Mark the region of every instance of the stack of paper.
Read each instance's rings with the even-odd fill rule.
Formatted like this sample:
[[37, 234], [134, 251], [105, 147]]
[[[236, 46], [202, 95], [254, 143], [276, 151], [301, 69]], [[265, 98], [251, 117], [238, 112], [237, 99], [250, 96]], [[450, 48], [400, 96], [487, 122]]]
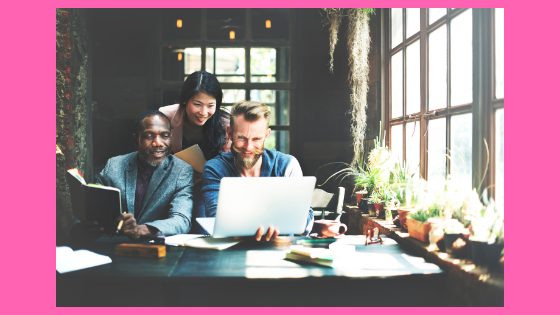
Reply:
[[110, 257], [102, 255], [86, 250], [81, 250], [73, 251], [70, 247], [64, 246], [56, 247], [56, 269], [60, 274], [64, 273], [83, 269], [101, 265], [111, 263], [112, 261]]
[[321, 248], [313, 248], [305, 247], [301, 245], [295, 245], [291, 247], [290, 253], [286, 253], [286, 259], [297, 261], [302, 261], [316, 264], [333, 268], [340, 264], [341, 258], [347, 254], [355, 252], [355, 247], [346, 247], [341, 250]]
[[210, 236], [206, 235], [188, 234], [181, 234], [164, 238], [167, 245], [181, 246], [185, 246], [199, 248], [215, 249], [220, 250], [225, 249], [238, 244], [242, 240], [237, 240], [233, 238], [214, 238]]

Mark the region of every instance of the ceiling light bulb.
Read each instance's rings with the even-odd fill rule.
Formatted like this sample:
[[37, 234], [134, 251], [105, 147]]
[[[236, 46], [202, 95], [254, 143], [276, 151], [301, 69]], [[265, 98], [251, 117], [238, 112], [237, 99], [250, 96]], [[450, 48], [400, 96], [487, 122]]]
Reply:
[[182, 28], [182, 21], [183, 20], [179, 19], [177, 21], [177, 28]]
[[235, 39], [235, 33], [232, 29], [232, 31], [230, 31], [230, 39]]
[[178, 56], [178, 60], [181, 61], [182, 59], [182, 53], [179, 53]]
[[266, 28], [271, 28], [271, 21], [270, 20], [266, 20], [266, 24], [265, 22], [266, 26]]

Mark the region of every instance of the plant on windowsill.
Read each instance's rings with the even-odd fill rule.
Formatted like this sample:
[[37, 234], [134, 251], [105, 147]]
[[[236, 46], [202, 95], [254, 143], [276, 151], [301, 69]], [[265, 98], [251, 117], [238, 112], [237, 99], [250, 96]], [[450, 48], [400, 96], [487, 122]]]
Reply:
[[378, 214], [381, 209], [383, 209], [383, 201], [381, 196], [381, 192], [378, 191], [371, 194], [370, 197], [368, 205], [368, 209], [370, 216], [374, 216], [378, 217], [379, 215]]
[[408, 213], [408, 217], [407, 221], [409, 236], [419, 240], [422, 242], [428, 242], [429, 238], [430, 224], [427, 222], [429, 218], [429, 212], [423, 209], [413, 212]]
[[406, 230], [408, 226], [406, 222], [408, 213], [413, 210], [413, 205], [416, 201], [414, 190], [414, 178], [415, 172], [406, 161], [401, 164], [399, 163], [395, 163], [391, 173], [389, 182], [391, 187], [395, 193], [397, 203], [395, 209], [398, 213], [401, 227]]
[[503, 228], [504, 217], [503, 212], [503, 207], [497, 205], [491, 197], [488, 201], [487, 194], [487, 190], [483, 190], [482, 197], [484, 205], [479, 202], [478, 195], [473, 191], [469, 199], [464, 202], [464, 207], [468, 207], [467, 212], [467, 218], [470, 222], [471, 232], [469, 239], [471, 246], [471, 256], [473, 263], [488, 265], [490, 269], [497, 269], [499, 265], [499, 260], [504, 247]]
[[407, 214], [408, 220], [407, 218], [408, 231], [410, 236], [419, 240], [423, 242], [429, 242], [430, 233], [432, 226], [430, 220], [432, 218], [437, 218], [441, 215], [438, 207], [434, 205], [429, 205], [431, 206], [421, 208], [416, 211]]

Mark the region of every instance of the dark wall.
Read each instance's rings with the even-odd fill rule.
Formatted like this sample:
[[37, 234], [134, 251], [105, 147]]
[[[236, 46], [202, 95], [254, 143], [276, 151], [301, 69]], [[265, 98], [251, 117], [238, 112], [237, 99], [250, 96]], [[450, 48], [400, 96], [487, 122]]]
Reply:
[[[324, 12], [320, 9], [299, 9], [298, 14], [298, 36], [297, 40], [298, 54], [297, 110], [298, 116], [297, 136], [298, 150], [301, 154], [300, 160], [305, 176], [318, 175], [318, 182], [324, 181], [333, 171], [333, 167], [324, 167], [317, 173], [317, 169], [323, 165], [334, 162], [341, 162], [350, 163], [353, 156], [352, 140], [350, 134], [350, 89], [347, 82], [349, 70], [348, 60], [347, 31], [348, 23], [347, 19], [343, 19], [338, 33], [339, 39], [334, 55], [334, 73], [329, 73], [329, 31], [328, 26], [323, 26]], [[366, 150], [379, 131], [380, 112], [379, 105], [379, 43], [379, 13], [370, 19], [370, 31], [372, 35], [372, 46], [370, 50], [370, 90], [368, 100], [368, 128], [366, 138]]]
[[93, 99], [96, 103], [93, 114], [94, 150], [94, 166], [103, 166], [109, 157], [129, 153], [135, 150], [131, 137], [134, 127], [134, 120], [137, 115], [151, 107], [153, 102], [152, 83], [153, 79], [151, 75], [154, 62], [151, 55], [151, 49], [153, 41], [153, 19], [154, 11], [147, 9], [91, 9], [92, 13], [93, 45]]
[[[297, 99], [296, 107], [298, 118], [297, 134], [299, 158], [305, 176], [316, 175], [317, 168], [325, 164], [336, 161], [345, 162], [351, 162], [352, 154], [350, 131], [350, 116], [347, 112], [350, 107], [349, 97], [350, 93], [346, 80], [349, 71], [347, 45], [342, 37], [336, 48], [334, 56], [334, 74], [329, 73], [329, 33], [328, 26], [323, 27], [322, 21], [324, 17], [320, 9], [300, 9], [298, 15], [297, 60], [298, 64]], [[341, 27], [339, 34], [345, 34], [347, 25], [345, 22]]]

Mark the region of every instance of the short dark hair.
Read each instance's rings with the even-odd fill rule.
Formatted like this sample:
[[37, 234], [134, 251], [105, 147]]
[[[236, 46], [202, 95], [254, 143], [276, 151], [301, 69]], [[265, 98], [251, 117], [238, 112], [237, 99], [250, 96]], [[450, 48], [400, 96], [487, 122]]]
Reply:
[[146, 110], [137, 117], [135, 121], [135, 135], [139, 135], [144, 129], [142, 122], [144, 118], [156, 116], [165, 117], [169, 123], [169, 130], [171, 131], [172, 128], [170, 119], [162, 112], [158, 110]]

